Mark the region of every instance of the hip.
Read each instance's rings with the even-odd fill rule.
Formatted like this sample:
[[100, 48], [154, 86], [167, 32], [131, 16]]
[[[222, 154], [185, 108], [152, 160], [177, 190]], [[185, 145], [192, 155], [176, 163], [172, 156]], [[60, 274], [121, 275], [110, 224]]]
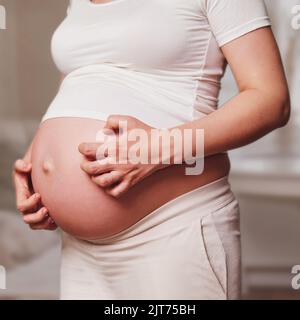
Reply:
[[63, 232], [62, 277], [62, 298], [117, 299], [234, 299], [239, 297], [240, 289], [240, 246], [239, 207], [237, 201], [231, 191], [226, 176], [205, 186], [196, 189], [173, 200], [155, 210], [130, 227], [112, 236], [86, 241], [77, 239]]

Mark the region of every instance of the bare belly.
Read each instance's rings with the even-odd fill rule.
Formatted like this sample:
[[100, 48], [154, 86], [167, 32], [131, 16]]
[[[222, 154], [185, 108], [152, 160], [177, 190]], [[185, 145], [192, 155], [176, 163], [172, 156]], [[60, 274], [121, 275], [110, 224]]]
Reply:
[[49, 210], [50, 215], [64, 231], [82, 239], [90, 239], [103, 238], [115, 234], [132, 225], [145, 216], [165, 203], [179, 196], [196, 188], [218, 179], [228, 174], [230, 167], [228, 156], [224, 154], [210, 157], [205, 159], [205, 169], [203, 174], [196, 176], [185, 175], [185, 167], [181, 165], [173, 166], [157, 172], [132, 188], [128, 193], [118, 199], [109, 196], [99, 187], [93, 183], [88, 175], [81, 170], [80, 165], [82, 157], [78, 150], [78, 145], [83, 142], [95, 142], [97, 131], [103, 127], [104, 122], [92, 119], [74, 118], [53, 118], [42, 123], [34, 140], [32, 152], [32, 180], [35, 191], [41, 194], [43, 203]]

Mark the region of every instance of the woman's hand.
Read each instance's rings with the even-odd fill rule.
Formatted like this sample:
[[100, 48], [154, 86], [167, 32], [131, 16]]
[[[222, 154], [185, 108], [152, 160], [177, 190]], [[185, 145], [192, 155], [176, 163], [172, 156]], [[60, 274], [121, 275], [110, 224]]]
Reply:
[[[105, 189], [108, 194], [114, 197], [119, 197], [129, 190], [133, 186], [145, 178], [163, 167], [160, 163], [159, 158], [160, 151], [154, 152], [150, 152], [151, 146], [150, 139], [152, 130], [157, 130], [132, 117], [115, 115], [109, 117], [104, 128], [101, 132], [100, 142], [98, 138], [96, 143], [83, 143], [79, 145], [79, 150], [85, 157], [81, 165], [82, 170], [86, 172], [97, 185]], [[142, 141], [138, 138], [143, 137]]]
[[16, 194], [16, 202], [17, 208], [23, 215], [23, 219], [25, 223], [29, 225], [31, 229], [35, 230], [39, 230], [43, 229], [48, 230], [55, 230], [57, 227], [55, 223], [49, 215], [47, 209], [42, 205], [41, 200], [41, 196], [37, 193], [33, 193], [31, 186], [31, 171], [32, 167], [30, 163], [22, 159], [20, 159], [15, 162], [13, 173], [13, 178], [15, 186]]

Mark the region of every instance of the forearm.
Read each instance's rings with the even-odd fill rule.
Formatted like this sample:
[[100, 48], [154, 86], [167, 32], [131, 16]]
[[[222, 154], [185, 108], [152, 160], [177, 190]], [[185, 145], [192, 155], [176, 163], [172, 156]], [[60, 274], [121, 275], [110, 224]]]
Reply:
[[[196, 154], [197, 147], [196, 134], [196, 129], [203, 129], [204, 133], [204, 156], [208, 156], [244, 146], [260, 138], [271, 131], [286, 124], [289, 117], [289, 99], [288, 94], [284, 95], [278, 95], [278, 98], [264, 93], [256, 89], [250, 89], [244, 91], [225, 104], [224, 106], [211, 114], [198, 120], [177, 127], [183, 132], [187, 129], [193, 130], [193, 139], [192, 146], [193, 154]], [[177, 154], [172, 153], [173, 157]], [[183, 146], [182, 150], [184, 150], [184, 141]]]

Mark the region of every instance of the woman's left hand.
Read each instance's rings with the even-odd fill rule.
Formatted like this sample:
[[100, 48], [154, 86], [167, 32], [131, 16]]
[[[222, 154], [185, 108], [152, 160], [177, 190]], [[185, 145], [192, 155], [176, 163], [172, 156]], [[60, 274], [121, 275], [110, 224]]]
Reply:
[[114, 197], [119, 197], [129, 190], [133, 186], [145, 178], [163, 167], [159, 162], [159, 150], [155, 153], [151, 152], [151, 132], [157, 130], [134, 118], [129, 116], [124, 116], [114, 115], [109, 117], [104, 128], [98, 133], [101, 133], [101, 139], [97, 138], [95, 143], [83, 143], [79, 145], [79, 150], [85, 157], [81, 164], [82, 170], [89, 174], [94, 182], [105, 190], [110, 195]]

